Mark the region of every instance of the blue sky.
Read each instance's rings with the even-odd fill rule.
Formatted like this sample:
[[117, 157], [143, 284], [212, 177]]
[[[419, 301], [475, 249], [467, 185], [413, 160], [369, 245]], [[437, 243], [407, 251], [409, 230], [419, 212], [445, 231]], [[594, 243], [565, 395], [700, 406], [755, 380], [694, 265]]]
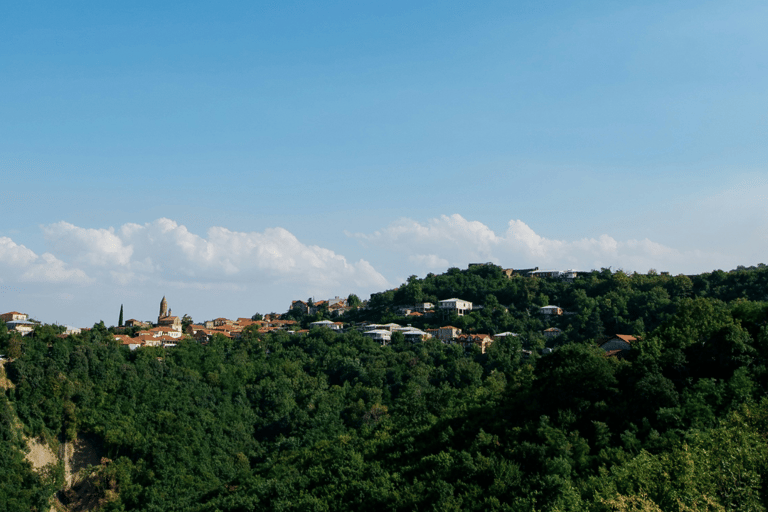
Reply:
[[175, 309], [199, 319], [286, 310], [291, 298], [368, 293], [397, 285], [409, 275], [437, 272], [480, 259], [511, 267], [618, 268], [691, 273], [761, 263], [768, 248], [767, 175], [768, 6], [760, 2], [440, 2], [345, 2], [134, 2], [117, 6], [102, 2], [16, 2], [0, 7], [0, 309], [27, 311], [42, 320], [88, 325], [102, 318], [109, 323], [120, 303], [129, 303], [136, 318], [151, 318], [163, 293]]

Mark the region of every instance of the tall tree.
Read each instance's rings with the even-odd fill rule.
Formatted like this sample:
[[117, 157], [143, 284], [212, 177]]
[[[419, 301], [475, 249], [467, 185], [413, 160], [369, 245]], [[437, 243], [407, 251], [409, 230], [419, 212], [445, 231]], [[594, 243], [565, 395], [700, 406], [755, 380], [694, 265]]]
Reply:
[[348, 306], [352, 308], [356, 308], [360, 306], [362, 302], [356, 294], [352, 293], [348, 296], [347, 302]]
[[187, 331], [187, 327], [192, 324], [194, 323], [194, 322], [191, 316], [187, 314], [184, 314], [181, 321], [182, 325], [182, 331], [186, 333]]
[[121, 306], [119, 316], [118, 326], [121, 327], [123, 326], [123, 306], [121, 303]]

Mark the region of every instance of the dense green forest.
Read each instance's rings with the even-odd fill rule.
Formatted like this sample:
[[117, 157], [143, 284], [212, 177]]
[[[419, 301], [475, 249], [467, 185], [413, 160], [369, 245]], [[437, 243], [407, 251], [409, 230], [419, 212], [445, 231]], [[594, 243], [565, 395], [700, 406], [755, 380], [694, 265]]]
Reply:
[[[499, 267], [485, 266], [410, 279], [401, 287], [372, 296], [366, 308], [349, 313], [345, 320], [393, 321], [427, 327], [448, 323], [470, 332], [517, 332], [519, 336], [498, 340], [485, 352], [433, 340], [412, 344], [395, 334], [389, 346], [379, 346], [354, 329], [341, 334], [317, 327], [305, 336], [247, 328], [240, 340], [217, 336], [205, 346], [189, 340], [169, 349], [147, 347], [131, 351], [114, 342], [103, 322], [81, 335], [60, 338], [55, 327], [40, 326], [26, 338], [10, 334], [0, 323], [0, 352], [14, 359], [3, 366], [11, 385], [0, 396], [0, 511], [47, 510], [48, 500], [62, 484], [59, 470], [38, 475], [22, 458], [22, 436], [42, 436], [54, 444], [80, 437], [98, 439], [104, 458], [94, 473], [93, 493], [101, 493], [102, 511], [394, 510], [568, 510], [761, 511], [768, 506], [768, 326], [768, 266], [690, 276], [628, 274], [605, 269], [567, 281], [504, 275]], [[449, 298], [463, 298], [485, 307], [464, 317], [406, 319], [397, 315], [398, 305]], [[618, 332], [639, 338], [624, 360], [606, 356], [596, 341]], [[564, 331], [544, 354], [541, 331], [551, 325]], [[572, 314], [545, 320], [536, 311], [552, 303]], [[305, 324], [324, 315], [299, 318]]]

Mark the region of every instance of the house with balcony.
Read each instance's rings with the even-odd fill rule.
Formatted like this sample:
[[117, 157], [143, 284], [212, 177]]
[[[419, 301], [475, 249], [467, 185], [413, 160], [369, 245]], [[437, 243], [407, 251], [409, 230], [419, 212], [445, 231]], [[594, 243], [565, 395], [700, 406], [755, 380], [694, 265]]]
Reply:
[[572, 280], [576, 278], [578, 274], [578, 271], [571, 269], [566, 270], [537, 270], [531, 271], [528, 275], [530, 276], [544, 278], [556, 278], [568, 280]]
[[376, 329], [368, 331], [362, 333], [373, 340], [378, 342], [383, 345], [387, 345], [391, 340], [392, 332], [388, 330], [384, 329]]
[[472, 311], [473, 306], [472, 302], [456, 298], [447, 299], [439, 301], [438, 306], [439, 310], [445, 313], [454, 313], [460, 316]]
[[328, 320], [319, 321], [310, 323], [310, 327], [323, 327], [331, 329], [335, 331], [341, 331], [343, 327], [343, 322], [335, 322]]
[[25, 320], [16, 320], [12, 321], [7, 321], [6, 323], [8, 331], [13, 331], [25, 336], [29, 334], [34, 331], [35, 323]]
[[432, 335], [426, 332], [416, 328], [410, 327], [406, 327], [398, 332], [402, 332], [406, 341], [414, 343], [424, 341], [432, 337]]
[[0, 320], [5, 322], [22, 321], [28, 321], [28, 315], [23, 313], [15, 312], [17, 311], [12, 311], [4, 314], [0, 314]]
[[434, 308], [434, 304], [429, 302], [420, 302], [422, 303], [418, 303], [413, 306], [413, 311], [418, 312], [423, 314], [427, 311], [435, 309]]
[[539, 308], [539, 314], [545, 315], [556, 316], [563, 315], [564, 312], [563, 309], [557, 306], [549, 305]]

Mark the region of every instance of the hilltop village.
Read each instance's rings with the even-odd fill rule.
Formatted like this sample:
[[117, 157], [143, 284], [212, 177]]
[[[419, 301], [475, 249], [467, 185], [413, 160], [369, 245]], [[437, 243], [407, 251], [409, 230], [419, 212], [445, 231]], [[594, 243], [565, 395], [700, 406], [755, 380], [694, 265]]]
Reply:
[[485, 264], [407, 279], [400, 287], [372, 294], [366, 302], [354, 296], [291, 301], [284, 313], [202, 321], [174, 313], [185, 306], [169, 293], [150, 322], [115, 315], [115, 327], [100, 322], [80, 330], [38, 322], [17, 311], [2, 314], [0, 332], [0, 510], [95, 510], [123, 511], [140, 510], [382, 510], [563, 511], [623, 511], [766, 510], [768, 487], [768, 269], [767, 265], [694, 275], [642, 274], [604, 269], [588, 272], [528, 271]]
[[[345, 298], [337, 296], [326, 300], [293, 300], [285, 314], [273, 313], [233, 319], [221, 317], [197, 323], [188, 315], [174, 316], [165, 296], [161, 301], [156, 321], [137, 320], [133, 318], [123, 321], [121, 305], [119, 324], [108, 329], [114, 341], [133, 350], [143, 347], [158, 347], [171, 348], [187, 340], [207, 345], [215, 335], [237, 340], [246, 332], [262, 334], [280, 331], [290, 335], [305, 336], [314, 328], [327, 329], [337, 333], [357, 331], [384, 346], [399, 338], [409, 342], [422, 342], [433, 338], [447, 344], [456, 344], [467, 348], [476, 346], [482, 354], [497, 340], [508, 337], [519, 337], [521, 333], [498, 329], [510, 326], [510, 322], [485, 323], [485, 329], [477, 325], [468, 326], [462, 319], [475, 313], [502, 310], [508, 314], [510, 309], [498, 303], [498, 298], [490, 293], [486, 298], [491, 303], [479, 303], [459, 297], [430, 297], [434, 302], [424, 300], [424, 293], [409, 293], [399, 301], [395, 296], [401, 288], [372, 295], [371, 300], [363, 301], [353, 294]], [[557, 305], [536, 303], [542, 299], [538, 297], [524, 306], [526, 314], [538, 316], [543, 328], [522, 338], [525, 356], [530, 355], [532, 349], [544, 353], [552, 350], [563, 332], [561, 319], [574, 314]], [[556, 281], [570, 284], [580, 275], [591, 274], [573, 270], [505, 269], [491, 263], [469, 264], [468, 270], [451, 269], [447, 275], [459, 273], [474, 275], [498, 274], [504, 280], [520, 279]], [[623, 356], [637, 338], [625, 333], [602, 334], [598, 342], [609, 355]], [[36, 324], [25, 314], [14, 311], [0, 315], [9, 329], [23, 336], [32, 332]], [[59, 337], [79, 334], [90, 329], [66, 327]], [[413, 275], [403, 288], [423, 286]], [[392, 321], [379, 322], [383, 317]], [[387, 294], [393, 294], [392, 298], [387, 301]]]

